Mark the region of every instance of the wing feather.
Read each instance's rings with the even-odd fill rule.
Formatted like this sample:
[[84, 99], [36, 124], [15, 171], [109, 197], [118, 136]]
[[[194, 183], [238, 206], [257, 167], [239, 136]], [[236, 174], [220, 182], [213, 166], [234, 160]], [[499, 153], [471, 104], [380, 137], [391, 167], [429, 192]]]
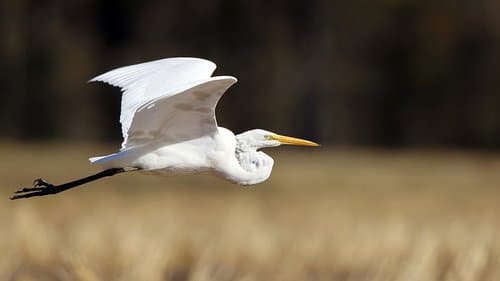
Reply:
[[209, 78], [212, 74], [216, 67], [214, 63], [205, 59], [193, 58], [168, 58], [119, 68], [109, 71], [90, 80], [90, 82], [99, 81], [121, 88], [122, 92], [121, 110], [120, 121], [122, 125], [122, 133], [124, 140], [123, 144], [127, 143], [128, 134], [135, 112], [142, 105], [158, 97], [168, 95], [172, 95], [178, 93], [177, 89], [194, 82]]
[[128, 137], [123, 147], [129, 147], [154, 142], [158, 142], [165, 145], [190, 140], [214, 133], [218, 130], [215, 114], [215, 109], [218, 102], [227, 89], [237, 81], [236, 78], [229, 76], [218, 76], [191, 83], [178, 89], [175, 94], [168, 93], [162, 96], [152, 100], [139, 107], [134, 116], [129, 129], [127, 133]]

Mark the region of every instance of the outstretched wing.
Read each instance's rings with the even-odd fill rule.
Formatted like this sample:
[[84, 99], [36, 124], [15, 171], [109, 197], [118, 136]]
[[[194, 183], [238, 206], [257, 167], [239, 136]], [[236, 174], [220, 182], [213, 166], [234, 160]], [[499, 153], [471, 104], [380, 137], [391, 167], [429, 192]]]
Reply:
[[178, 88], [173, 92], [167, 93], [140, 106], [134, 115], [129, 129], [127, 133], [128, 137], [124, 142], [123, 147], [128, 147], [136, 145], [158, 141], [163, 144], [180, 142], [197, 138], [213, 133], [217, 130], [217, 125], [215, 115], [215, 110], [217, 103], [226, 90], [237, 81], [236, 78], [229, 76], [218, 76], [190, 83]]
[[121, 112], [120, 121], [122, 125], [122, 133], [124, 140], [123, 144], [127, 143], [128, 134], [135, 112], [144, 104], [156, 98], [169, 96], [179, 93], [179, 89], [186, 88], [186, 85], [191, 85], [196, 81], [209, 78], [217, 66], [212, 62], [207, 60], [196, 58], [169, 58], [128, 66], [115, 69], [98, 76], [90, 80], [90, 82], [99, 81], [107, 83], [121, 88], [123, 92], [121, 104]]

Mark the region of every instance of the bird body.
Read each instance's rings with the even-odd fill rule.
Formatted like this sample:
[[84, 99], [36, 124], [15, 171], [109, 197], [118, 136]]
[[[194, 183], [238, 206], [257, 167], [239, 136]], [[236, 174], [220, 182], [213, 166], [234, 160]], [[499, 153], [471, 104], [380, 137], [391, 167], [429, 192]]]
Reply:
[[122, 126], [123, 143], [119, 152], [109, 155], [89, 158], [92, 164], [100, 165], [105, 170], [95, 175], [57, 186], [48, 183], [41, 179], [35, 180], [34, 187], [20, 189], [12, 199], [16, 199], [57, 193], [93, 180], [123, 172], [134, 171], [168, 176], [172, 175], [210, 172], [231, 182], [246, 185], [256, 184], [266, 180], [270, 176], [274, 160], [259, 149], [285, 144], [309, 146], [318, 146], [313, 142], [284, 136], [265, 130], [255, 129], [236, 135], [228, 129], [218, 126], [215, 115], [216, 105], [227, 89], [238, 80], [231, 76], [211, 76], [216, 66], [208, 60], [196, 58], [168, 58], [114, 69], [94, 78], [89, 82], [100, 81], [121, 88], [122, 96], [120, 121]]
[[208, 172], [212, 173], [234, 183], [245, 185], [255, 184], [264, 181], [270, 176], [274, 160], [263, 152], [248, 146], [228, 129], [219, 126], [216, 131], [212, 135], [167, 145], [159, 146], [153, 143], [129, 148], [108, 156], [90, 158], [91, 163], [100, 165], [106, 169], [120, 167], [136, 167], [142, 173], [166, 176], [185, 175]]

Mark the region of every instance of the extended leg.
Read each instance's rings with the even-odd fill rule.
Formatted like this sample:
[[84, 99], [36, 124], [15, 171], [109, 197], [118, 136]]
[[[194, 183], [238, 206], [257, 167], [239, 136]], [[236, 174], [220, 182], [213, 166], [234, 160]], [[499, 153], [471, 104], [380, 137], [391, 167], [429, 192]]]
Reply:
[[100, 172], [96, 174], [59, 185], [54, 185], [49, 183], [42, 179], [36, 179], [33, 184], [33, 188], [22, 188], [15, 192], [15, 194], [9, 199], [13, 200], [32, 197], [37, 196], [41, 196], [55, 194], [81, 185], [101, 178], [115, 175], [120, 173], [137, 170], [137, 168], [112, 168]]

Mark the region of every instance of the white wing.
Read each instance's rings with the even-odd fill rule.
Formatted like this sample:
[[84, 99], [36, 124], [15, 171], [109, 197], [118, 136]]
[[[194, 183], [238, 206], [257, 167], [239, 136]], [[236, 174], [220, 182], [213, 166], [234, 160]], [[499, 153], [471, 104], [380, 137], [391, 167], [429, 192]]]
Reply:
[[168, 58], [129, 66], [118, 68], [91, 79], [90, 82], [97, 81], [101, 81], [121, 88], [123, 92], [121, 104], [121, 112], [120, 121], [122, 125], [122, 133], [124, 140], [123, 145], [127, 144], [128, 133], [136, 110], [142, 105], [153, 99], [163, 96], [173, 95], [178, 93], [178, 89], [188, 84], [205, 79], [209, 78], [212, 74], [216, 67], [214, 63], [207, 60], [196, 58]]
[[178, 88], [173, 92], [167, 93], [144, 104], [138, 108], [134, 115], [129, 129], [127, 133], [128, 137], [124, 142], [123, 147], [128, 147], [157, 141], [162, 144], [175, 143], [193, 139], [216, 132], [217, 126], [215, 115], [215, 110], [217, 103], [226, 90], [237, 81], [236, 78], [229, 76], [218, 76], [191, 83]]

